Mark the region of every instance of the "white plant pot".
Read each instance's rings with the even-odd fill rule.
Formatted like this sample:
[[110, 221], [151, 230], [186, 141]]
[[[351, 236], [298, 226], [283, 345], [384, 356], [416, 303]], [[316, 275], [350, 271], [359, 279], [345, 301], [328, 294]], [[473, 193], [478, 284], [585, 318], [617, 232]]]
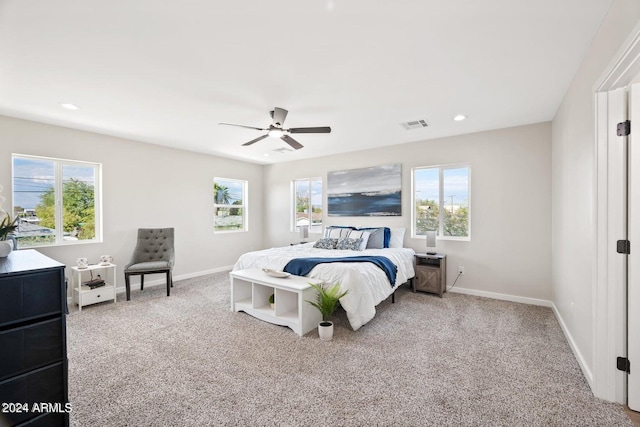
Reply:
[[13, 241], [11, 240], [7, 240], [5, 241], [0, 241], [0, 258], [2, 258], [6, 257], [10, 254], [13, 249]]
[[320, 339], [324, 341], [332, 340], [333, 336], [333, 323], [329, 321], [321, 321], [318, 325], [318, 331]]

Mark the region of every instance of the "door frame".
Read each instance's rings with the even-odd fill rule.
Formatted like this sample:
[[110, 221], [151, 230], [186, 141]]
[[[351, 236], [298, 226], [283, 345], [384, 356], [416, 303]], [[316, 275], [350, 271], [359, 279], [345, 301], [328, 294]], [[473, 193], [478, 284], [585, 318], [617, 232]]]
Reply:
[[593, 266], [592, 302], [593, 318], [592, 323], [593, 339], [592, 343], [593, 359], [593, 374], [590, 383], [594, 395], [602, 399], [623, 404], [626, 403], [626, 374], [616, 370], [615, 361], [617, 356], [626, 356], [626, 318], [620, 319], [626, 311], [626, 291], [621, 293], [620, 288], [626, 285], [626, 272], [621, 272], [619, 263], [611, 254], [611, 242], [625, 237], [613, 235], [616, 218], [626, 215], [621, 204], [617, 206], [609, 201], [620, 196], [611, 185], [610, 175], [616, 170], [618, 157], [611, 155], [615, 142], [619, 142], [619, 138], [609, 132], [609, 92], [628, 87], [640, 71], [640, 23], [634, 29], [594, 87], [595, 125], [594, 200], [593, 204], [595, 247], [596, 259]]

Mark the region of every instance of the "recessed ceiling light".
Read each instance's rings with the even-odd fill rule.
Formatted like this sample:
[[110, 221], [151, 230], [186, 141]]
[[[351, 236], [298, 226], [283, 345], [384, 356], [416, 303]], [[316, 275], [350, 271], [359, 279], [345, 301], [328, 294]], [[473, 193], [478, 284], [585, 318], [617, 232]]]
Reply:
[[452, 119], [456, 121], [461, 121], [466, 119], [468, 117], [465, 115], [459, 114], [461, 115], [457, 115]]
[[62, 103], [59, 105], [66, 109], [73, 110], [78, 110], [79, 108], [77, 105], [69, 103]]

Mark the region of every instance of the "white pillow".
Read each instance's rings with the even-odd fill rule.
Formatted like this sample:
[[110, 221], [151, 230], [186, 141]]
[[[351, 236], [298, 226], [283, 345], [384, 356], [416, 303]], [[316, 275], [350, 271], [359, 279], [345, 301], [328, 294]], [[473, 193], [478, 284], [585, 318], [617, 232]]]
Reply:
[[390, 237], [389, 247], [392, 248], [402, 248], [403, 246], [404, 240], [405, 228], [391, 228], [390, 231], [391, 236]]
[[351, 230], [349, 233], [348, 238], [357, 239], [362, 239], [362, 241], [360, 245], [359, 250], [363, 250], [366, 249], [368, 240], [370, 235], [370, 232], [361, 230]]

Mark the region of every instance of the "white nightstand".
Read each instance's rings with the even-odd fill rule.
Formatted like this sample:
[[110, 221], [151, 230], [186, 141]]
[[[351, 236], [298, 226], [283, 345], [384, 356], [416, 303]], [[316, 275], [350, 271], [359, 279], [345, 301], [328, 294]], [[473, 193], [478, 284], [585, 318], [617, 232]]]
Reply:
[[[110, 264], [102, 265], [96, 264], [85, 268], [71, 267], [71, 281], [74, 301], [78, 306], [80, 312], [83, 306], [111, 300], [116, 301], [116, 264]], [[105, 282], [106, 285], [93, 289], [81, 283], [88, 281], [92, 278], [96, 278], [100, 276]]]

